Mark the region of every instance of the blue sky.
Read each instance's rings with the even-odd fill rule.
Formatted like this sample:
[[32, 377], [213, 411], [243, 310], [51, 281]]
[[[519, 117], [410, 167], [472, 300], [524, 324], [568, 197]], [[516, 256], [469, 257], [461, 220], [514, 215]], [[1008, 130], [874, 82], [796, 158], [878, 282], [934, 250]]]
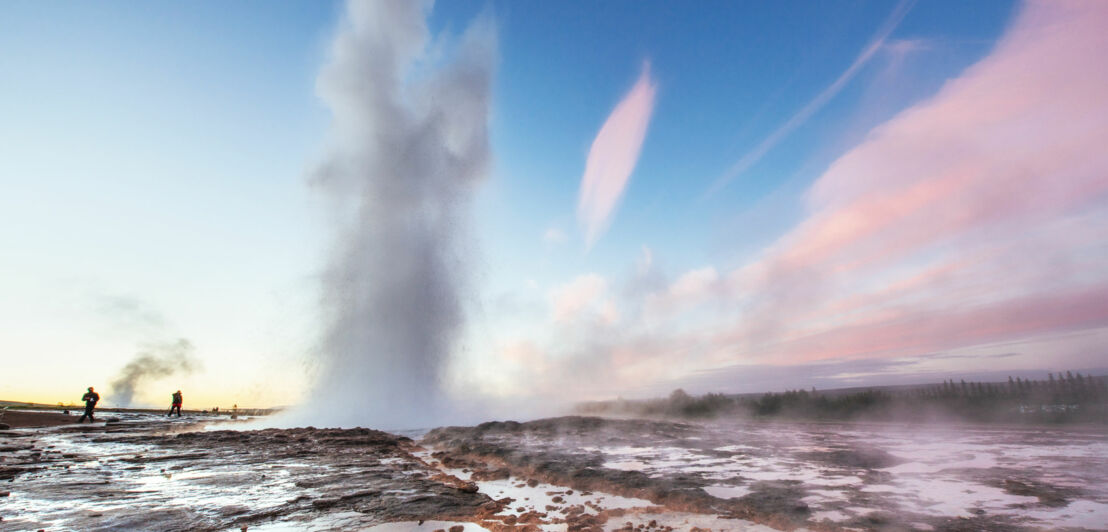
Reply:
[[[491, 188], [510, 197], [497, 224], [519, 229], [514, 246], [541, 233], [550, 225], [572, 234], [577, 181], [589, 143], [609, 110], [636, 79], [641, 61], [650, 60], [659, 85], [657, 108], [630, 187], [607, 240], [580, 261], [615, 268], [630, 260], [644, 244], [663, 247], [674, 268], [688, 267], [713, 257], [731, 261], [735, 240], [747, 245], [775, 237], [739, 227], [725, 233], [716, 231], [782, 187], [799, 186], [814, 179], [830, 159], [849, 146], [846, 136], [859, 137], [869, 125], [930, 92], [988, 50], [1006, 22], [1013, 5], [997, 2], [970, 14], [939, 4], [916, 6], [894, 37], [932, 41], [935, 48], [911, 57], [900, 78], [885, 81], [888, 94], [873, 104], [858, 101], [888, 61], [880, 58], [813, 120], [790, 137], [734, 185], [715, 197], [702, 201], [704, 192], [727, 168], [846, 69], [892, 10], [888, 3], [813, 6], [790, 3], [707, 3], [697, 9], [653, 5], [647, 10], [632, 2], [614, 2], [594, 11], [585, 4], [566, 2], [530, 6], [495, 5], [502, 45], [494, 123], [498, 182]], [[476, 5], [463, 11], [465, 17], [482, 9]], [[769, 224], [786, 224], [786, 213]], [[940, 12], [959, 14], [943, 21]]]
[[[573, 368], [583, 357], [609, 360], [607, 372], [616, 382], [651, 382], [640, 393], [682, 382], [682, 378], [737, 365], [770, 363], [753, 344], [706, 347], [678, 341], [688, 332], [711, 338], [730, 323], [751, 321], [742, 308], [765, 314], [780, 310], [744, 300], [699, 301], [678, 317], [650, 318], [651, 306], [701, 279], [713, 289], [770, 259], [820, 213], [814, 191], [833, 179], [835, 164], [906, 112], [942, 96], [945, 88], [997, 52], [998, 41], [1039, 13], [1012, 2], [591, 2], [480, 2], [441, 2], [429, 13], [427, 58], [447, 57], [473, 20], [483, 14], [495, 22], [497, 53], [490, 120], [492, 166], [472, 205], [474, 248], [466, 349], [455, 368], [460, 380], [496, 382], [495, 393], [516, 393], [511, 372], [495, 374], [502, 352], [523, 349], [537, 357]], [[205, 402], [276, 404], [303, 392], [319, 328], [318, 277], [332, 240], [325, 204], [308, 184], [307, 174], [325, 147], [332, 113], [316, 94], [316, 80], [345, 7], [329, 2], [66, 3], [11, 2], [0, 5], [0, 244], [6, 258], [0, 264], [0, 315], [14, 333], [0, 338], [0, 353], [20, 364], [0, 380], [0, 397], [66, 401], [91, 381], [105, 383], [141, 347], [189, 337], [206, 369], [181, 379]], [[656, 91], [640, 156], [600, 239], [588, 247], [577, 213], [582, 174], [598, 131], [643, 72], [644, 61]], [[712, 184], [842, 76], [898, 8], [906, 11], [874, 54], [841, 88], [720, 190]], [[679, 372], [623, 373], [619, 355], [651, 339], [669, 351], [633, 356], [674, 360]], [[571, 324], [550, 323], [560, 296], [577, 289], [584, 309], [610, 308], [603, 332], [589, 315]], [[1051, 254], [1101, 267], [1102, 240], [1088, 235]], [[934, 263], [930, 248], [865, 278], [895, 280]], [[937, 346], [919, 344], [892, 354], [862, 348], [840, 357], [842, 362], [934, 353]], [[1018, 339], [1054, 347], [1044, 335], [1086, 331], [1086, 345], [1101, 341], [1099, 317], [1077, 329], [1067, 326]], [[1064, 357], [1047, 362], [1030, 353], [1013, 359], [1013, 370], [1037, 371], [1082, 360]], [[945, 358], [926, 372], [977, 371], [962, 358]], [[837, 278], [808, 297], [840, 301], [827, 293], [863, 280]], [[1016, 336], [941, 346], [997, 354], [987, 346]], [[1070, 209], [1045, 220], [1087, 227]], [[951, 309], [971, 309], [977, 303], [952, 294]], [[1001, 235], [988, 241], [989, 249], [1012, 245]], [[817, 355], [798, 354], [788, 360], [796, 365]], [[1003, 299], [1011, 294], [993, 291], [981, 297]], [[57, 380], [48, 390], [31, 383]]]

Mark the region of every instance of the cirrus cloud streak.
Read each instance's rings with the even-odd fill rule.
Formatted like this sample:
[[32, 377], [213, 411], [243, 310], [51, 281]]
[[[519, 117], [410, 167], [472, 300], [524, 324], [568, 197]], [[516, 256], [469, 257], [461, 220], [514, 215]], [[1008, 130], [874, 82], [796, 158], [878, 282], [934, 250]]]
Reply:
[[992, 52], [929, 98], [899, 113], [830, 165], [805, 193], [806, 211], [798, 223], [748, 263], [727, 271], [708, 264], [645, 292], [636, 292], [619, 300], [620, 323], [601, 330], [560, 331], [545, 351], [559, 359], [575, 389], [609, 395], [662, 382], [675, 384], [706, 371], [744, 365], [800, 365], [900, 359], [941, 352], [957, 355], [934, 363], [967, 368], [975, 361], [1006, 352], [1005, 364], [1014, 369], [1108, 366], [1108, 353], [1088, 350], [1081, 337], [1103, 337], [1108, 328], [1108, 149], [1108, 71], [1102, 64], [1108, 53], [1108, 3], [1035, 1], [1026, 4]]

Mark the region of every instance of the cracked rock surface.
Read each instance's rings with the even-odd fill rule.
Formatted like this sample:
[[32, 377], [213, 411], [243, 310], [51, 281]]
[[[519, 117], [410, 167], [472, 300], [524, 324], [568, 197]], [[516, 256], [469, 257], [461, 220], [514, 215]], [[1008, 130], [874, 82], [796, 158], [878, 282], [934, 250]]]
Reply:
[[201, 426], [152, 420], [137, 420], [115, 424], [73, 425], [46, 429], [11, 431], [0, 434], [0, 487], [11, 494], [0, 499], [0, 530], [55, 529], [90, 530], [136, 529], [159, 530], [224, 530], [278, 521], [293, 524], [302, 521], [318, 528], [328, 514], [343, 515], [344, 526], [364, 526], [410, 519], [427, 519], [472, 521], [501, 507], [468, 484], [442, 474], [411, 454], [417, 447], [409, 438], [367, 429], [337, 429], [197, 430]]

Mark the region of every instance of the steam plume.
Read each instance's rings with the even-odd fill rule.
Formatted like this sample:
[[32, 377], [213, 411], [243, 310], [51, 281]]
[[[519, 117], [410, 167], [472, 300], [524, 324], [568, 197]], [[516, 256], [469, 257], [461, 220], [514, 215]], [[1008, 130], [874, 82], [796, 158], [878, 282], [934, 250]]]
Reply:
[[463, 324], [460, 302], [466, 251], [460, 241], [472, 191], [487, 172], [490, 156], [487, 126], [495, 46], [492, 24], [481, 17], [442, 58], [440, 47], [430, 48], [426, 21], [428, 2], [396, 1], [348, 2], [344, 20], [332, 43], [330, 60], [318, 76], [317, 91], [333, 113], [330, 148], [311, 181], [332, 202], [337, 238], [323, 286], [326, 330], [320, 346], [318, 381], [306, 404], [291, 415], [289, 422], [333, 426], [411, 427], [441, 419], [443, 370]]
[[188, 375], [200, 367], [200, 362], [193, 357], [194, 346], [186, 339], [182, 338], [174, 342], [162, 344], [153, 344], [143, 347], [129, 363], [123, 367], [118, 375], [111, 383], [112, 393], [112, 402], [121, 407], [130, 407], [136, 390], [142, 383], [179, 373]]

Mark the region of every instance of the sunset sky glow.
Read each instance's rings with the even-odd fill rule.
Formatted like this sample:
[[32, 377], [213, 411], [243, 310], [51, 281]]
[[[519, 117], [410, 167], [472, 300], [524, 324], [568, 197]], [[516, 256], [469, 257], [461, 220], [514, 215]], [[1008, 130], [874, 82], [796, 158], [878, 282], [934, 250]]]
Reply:
[[[475, 24], [497, 48], [490, 121], [492, 166], [478, 187], [467, 225], [462, 329], [449, 361], [446, 388], [454, 393], [522, 404], [661, 395], [680, 386], [691, 392], [742, 392], [1033, 376], [1061, 370], [1108, 372], [1108, 1], [836, 3], [494, 2], [429, 4], [425, 43], [411, 42], [412, 81], [446, 61]], [[197, 369], [140, 386], [135, 399], [155, 406], [179, 387], [193, 406], [292, 404], [309, 389], [321, 332], [320, 280], [336, 210], [310, 183], [333, 120], [316, 80], [346, 8], [342, 3], [108, 4], [7, 3], [0, 5], [0, 245], [1, 400], [75, 401], [88, 384], [103, 389], [136, 352], [187, 339], [194, 348]]]

